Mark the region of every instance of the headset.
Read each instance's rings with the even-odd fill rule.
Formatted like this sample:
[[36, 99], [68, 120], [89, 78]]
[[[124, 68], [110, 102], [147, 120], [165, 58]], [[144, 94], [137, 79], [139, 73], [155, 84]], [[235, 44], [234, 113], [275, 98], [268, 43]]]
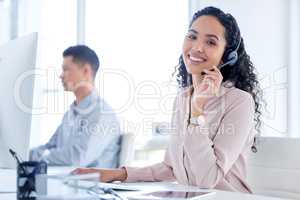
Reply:
[[231, 66], [235, 65], [238, 59], [238, 54], [237, 52], [239, 48], [242, 38], [240, 36], [238, 44], [235, 50], [229, 53], [227, 57], [227, 61], [221, 65], [219, 66], [219, 70], [220, 69], [227, 65]]

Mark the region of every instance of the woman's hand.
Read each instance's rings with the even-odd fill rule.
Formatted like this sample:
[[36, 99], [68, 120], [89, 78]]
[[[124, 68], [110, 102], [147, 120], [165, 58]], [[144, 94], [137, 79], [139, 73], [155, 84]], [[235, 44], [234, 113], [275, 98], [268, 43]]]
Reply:
[[127, 178], [127, 173], [125, 168], [115, 169], [104, 169], [86, 168], [78, 168], [71, 172], [71, 174], [76, 175], [94, 173], [99, 173], [100, 175], [100, 180], [98, 181], [104, 182], [123, 181], [125, 181]]
[[206, 72], [205, 73], [204, 77], [199, 75], [193, 75], [193, 83], [194, 91], [192, 99], [192, 116], [197, 116], [203, 113], [203, 108], [207, 101], [211, 98], [218, 95], [221, 85], [223, 78], [222, 74], [216, 66], [215, 66], [210, 70], [204, 69], [203, 72]]

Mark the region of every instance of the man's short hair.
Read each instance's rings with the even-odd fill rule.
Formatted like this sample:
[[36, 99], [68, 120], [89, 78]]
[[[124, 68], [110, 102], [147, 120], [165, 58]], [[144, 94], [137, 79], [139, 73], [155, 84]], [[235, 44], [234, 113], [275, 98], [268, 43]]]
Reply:
[[63, 56], [64, 58], [68, 56], [72, 56], [74, 62], [78, 63], [79, 64], [90, 64], [91, 67], [93, 72], [94, 77], [95, 77], [99, 67], [99, 60], [97, 55], [94, 50], [85, 45], [75, 45], [77, 46], [72, 46], [63, 51]]

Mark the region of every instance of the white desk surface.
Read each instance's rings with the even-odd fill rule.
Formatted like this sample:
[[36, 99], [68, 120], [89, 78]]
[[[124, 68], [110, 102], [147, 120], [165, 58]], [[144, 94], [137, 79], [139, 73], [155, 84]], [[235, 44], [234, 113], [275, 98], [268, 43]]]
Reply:
[[[5, 192], [13, 192], [16, 187], [16, 174], [15, 170], [0, 169], [0, 200], [16, 200], [16, 193], [2, 193]], [[149, 182], [147, 183], [121, 183], [127, 186], [132, 186], [139, 189], [147, 191], [168, 190], [187, 191], [185, 190], [192, 191], [203, 191], [203, 190], [190, 186], [185, 186], [172, 183], [158, 182], [153, 183]], [[244, 194], [240, 193], [230, 192], [217, 190], [213, 190], [216, 191], [216, 196], [212, 199], [219, 200], [281, 200], [285, 200], [282, 198], [276, 198], [257, 195]], [[70, 172], [72, 168], [67, 168], [65, 167], [61, 168], [55, 167], [49, 169], [48, 172], [50, 174], [60, 174]], [[54, 191], [61, 190], [61, 186], [56, 184], [52, 184], [50, 190]], [[120, 192], [124, 196], [128, 196], [137, 193], [141, 192]]]

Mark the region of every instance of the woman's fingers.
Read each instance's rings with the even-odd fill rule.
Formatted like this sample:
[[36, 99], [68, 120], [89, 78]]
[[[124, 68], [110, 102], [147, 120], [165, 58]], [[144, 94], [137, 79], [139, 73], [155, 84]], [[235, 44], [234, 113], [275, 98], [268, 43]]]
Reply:
[[203, 89], [203, 85], [204, 86], [202, 82], [202, 80], [203, 78], [199, 76], [194, 76], [193, 78], [193, 82], [194, 86], [193, 84], [195, 90], [200, 91], [204, 90]]
[[219, 76], [218, 74], [212, 74], [208, 75], [209, 74], [205, 75], [203, 80], [199, 86], [197, 87], [196, 88], [197, 91], [195, 92], [197, 93], [201, 96], [208, 96], [206, 97], [216, 96], [218, 92], [220, 85], [222, 81]]
[[[101, 174], [99, 169], [87, 168], [78, 168], [74, 170], [69, 174], [74, 175], [78, 175], [93, 174], [99, 174], [99, 176], [97, 177], [101, 178], [100, 174], [101, 176]], [[88, 177], [86, 178], [81, 177], [83, 178], [81, 179], [88, 180], [96, 178], [93, 176], [89, 178]], [[100, 182], [100, 179], [99, 180]]]
[[221, 77], [222, 75], [219, 69], [215, 66], [213, 66], [210, 70], [206, 69], [202, 70], [207, 74], [219, 74]]
[[193, 109], [197, 111], [201, 112], [202, 109], [207, 100], [211, 98], [211, 97], [218, 96], [220, 87], [223, 79], [223, 77], [220, 71], [217, 67], [214, 66], [211, 70], [203, 69], [204, 75], [202, 73], [201, 77], [197, 76], [193, 76], [194, 95], [192, 100], [193, 102]]
[[220, 76], [221, 77], [223, 78], [222, 73], [221, 73], [219, 68], [215, 66], [213, 66], [214, 71], [216, 71]]
[[85, 168], [77, 168], [71, 172], [71, 174], [76, 175], [86, 174], [93, 173], [99, 173], [100, 175], [100, 181], [103, 182], [111, 182], [118, 179], [118, 176], [119, 170], [107, 169], [103, 169]]
[[205, 83], [213, 84], [214, 86], [218, 86], [220, 82], [221, 81], [219, 76], [215, 75], [206, 75], [204, 78]]
[[78, 168], [72, 171], [71, 172], [70, 174], [74, 175], [81, 174], [82, 170], [82, 168]]
[[208, 78], [212, 79], [214, 82], [216, 90], [217, 89], [219, 89], [223, 79], [223, 77], [219, 69], [215, 66], [211, 69], [213, 69], [213, 71], [205, 70], [206, 73], [207, 71], [207, 75], [204, 75]]
[[89, 168], [78, 168], [74, 170], [70, 173], [74, 175], [83, 174], [92, 173], [96, 170]]
[[204, 69], [203, 71], [207, 74], [205, 75], [214, 75], [218, 77], [220, 77], [218, 78], [222, 80], [223, 78], [223, 77], [220, 71], [217, 67], [214, 66], [211, 70]]

